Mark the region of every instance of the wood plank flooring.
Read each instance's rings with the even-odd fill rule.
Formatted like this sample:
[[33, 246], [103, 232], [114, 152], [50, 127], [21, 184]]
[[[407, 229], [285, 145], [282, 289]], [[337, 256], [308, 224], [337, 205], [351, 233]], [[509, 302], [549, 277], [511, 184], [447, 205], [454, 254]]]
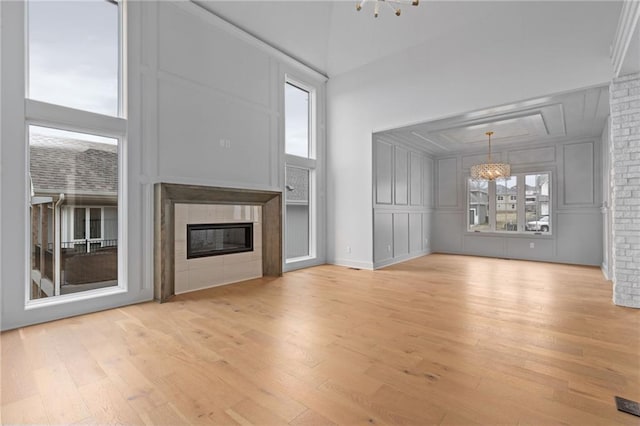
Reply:
[[373, 272], [326, 265], [289, 273], [281, 278], [263, 279], [181, 295], [166, 304], [148, 303], [72, 318], [2, 333], [1, 419], [3, 424], [79, 424], [354, 425], [358, 424], [423, 425], [517, 424], [638, 425], [640, 418], [615, 411], [614, 394], [640, 401], [640, 311], [612, 305], [610, 283], [605, 281], [597, 268], [447, 255], [431, 255]]

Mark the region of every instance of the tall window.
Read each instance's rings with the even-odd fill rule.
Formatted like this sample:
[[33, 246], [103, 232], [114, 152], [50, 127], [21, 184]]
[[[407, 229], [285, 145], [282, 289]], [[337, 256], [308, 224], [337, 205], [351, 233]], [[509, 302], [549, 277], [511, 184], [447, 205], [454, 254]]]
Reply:
[[498, 200], [495, 210], [496, 220], [496, 230], [513, 231], [517, 231], [518, 216], [516, 206], [513, 202], [517, 199], [517, 176], [512, 176], [505, 179], [500, 179], [495, 182], [496, 189], [496, 193]]
[[123, 232], [121, 195], [123, 186], [122, 149], [126, 127], [122, 104], [122, 4], [115, 0], [88, 0], [73, 2], [30, 0], [27, 4], [27, 91], [26, 95], [29, 163], [31, 240], [30, 279], [27, 289], [27, 299], [32, 300], [124, 285], [120, 272], [124, 256], [119, 248]]
[[286, 158], [285, 175], [285, 195], [286, 207], [285, 211], [286, 259], [288, 263], [309, 259], [315, 256], [314, 226], [315, 220], [315, 183], [316, 161], [314, 153], [315, 146], [314, 141], [315, 110], [314, 91], [301, 84], [291, 81], [287, 81], [284, 88], [285, 124], [285, 154]]
[[117, 1], [99, 0], [67, 1], [53, 1], [31, 0], [28, 4], [28, 98], [49, 103], [113, 116], [117, 116], [119, 112], [120, 36], [119, 8]]
[[310, 158], [310, 135], [311, 129], [310, 122], [311, 116], [310, 99], [310, 95], [309, 91], [288, 82], [285, 85], [285, 150], [286, 154], [304, 158]]
[[517, 174], [505, 179], [499, 179], [493, 182], [468, 180], [468, 231], [478, 232], [537, 233], [548, 233], [552, 231], [550, 219], [551, 215], [550, 172], [545, 173]]

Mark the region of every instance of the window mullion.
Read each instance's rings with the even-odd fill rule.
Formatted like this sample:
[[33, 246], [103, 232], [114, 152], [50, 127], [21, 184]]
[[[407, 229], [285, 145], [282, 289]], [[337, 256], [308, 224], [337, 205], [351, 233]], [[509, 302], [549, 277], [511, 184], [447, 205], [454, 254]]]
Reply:
[[517, 189], [518, 187], [517, 196], [517, 232], [524, 232], [525, 228], [525, 215], [526, 193], [526, 184], [525, 175], [517, 175]]
[[495, 233], [496, 229], [496, 213], [497, 209], [496, 192], [496, 185], [495, 181], [490, 181], [488, 186], [489, 196], [489, 209], [490, 207], [489, 216], [489, 220], [490, 230]]

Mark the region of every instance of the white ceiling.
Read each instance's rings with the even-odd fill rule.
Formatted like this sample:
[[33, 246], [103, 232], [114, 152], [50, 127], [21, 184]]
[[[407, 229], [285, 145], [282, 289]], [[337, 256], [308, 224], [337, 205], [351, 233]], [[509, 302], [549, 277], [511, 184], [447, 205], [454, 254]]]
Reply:
[[[476, 73], [468, 67], [469, 58], [460, 56], [470, 51], [490, 55], [477, 65], [494, 69], [495, 81], [487, 82], [498, 87], [501, 73], [510, 71], [493, 65], [491, 55], [499, 56], [501, 65], [520, 60], [518, 56], [504, 58], [505, 46], [520, 46], [517, 54], [535, 58], [542, 66], [551, 58], [557, 58], [550, 54], [557, 45], [570, 45], [577, 58], [592, 55], [598, 58], [607, 54], [614, 37], [622, 5], [622, 1], [436, 1], [422, 0], [419, 7], [404, 6], [400, 18], [384, 7], [378, 18], [373, 18], [373, 5], [369, 4], [360, 12], [355, 11], [355, 0], [337, 1], [247, 1], [191, 0], [215, 14], [331, 78], [350, 71], [356, 74], [362, 70], [362, 78], [368, 78], [365, 65], [401, 57], [404, 64], [421, 63], [415, 55], [426, 54], [433, 56], [428, 61], [447, 61], [451, 64], [468, 64], [459, 72], [468, 73], [470, 80]], [[494, 130], [495, 147], [511, 144], [530, 144], [601, 136], [608, 113], [607, 86], [540, 98], [382, 132], [377, 135], [413, 145], [433, 155], [446, 155], [454, 152], [486, 150], [486, 130]], [[404, 87], [403, 69], [398, 69], [397, 73], [389, 72], [388, 79]], [[396, 108], [403, 98], [396, 95], [384, 108]], [[451, 96], [465, 96], [451, 86]], [[566, 61], [575, 59], [568, 55]]]
[[608, 97], [608, 86], [585, 89], [472, 112], [453, 117], [416, 124], [375, 134], [383, 140], [399, 142], [415, 147], [435, 156], [444, 155], [460, 152], [482, 151], [487, 149], [487, 131], [494, 131], [492, 138], [492, 146], [498, 148], [505, 146], [535, 144], [600, 137], [604, 128], [609, 111]]
[[[534, 2], [517, 0], [505, 1], [422, 1], [418, 7], [404, 6], [400, 18], [387, 8], [382, 8], [379, 18], [373, 18], [373, 4], [366, 4], [362, 11], [356, 12], [354, 0], [334, 1], [246, 1], [192, 0], [201, 6], [322, 73], [332, 77], [418, 45], [464, 34], [467, 39], [477, 38], [488, 31], [497, 32], [505, 39], [538, 37], [547, 48], [545, 30], [564, 28], [567, 37], [582, 37], [592, 40], [596, 33], [608, 45], [612, 40], [615, 30], [616, 19], [609, 19], [612, 15], [617, 17], [621, 9], [621, 1], [540, 1]], [[603, 18], [600, 26], [585, 28], [584, 16], [599, 16]]]

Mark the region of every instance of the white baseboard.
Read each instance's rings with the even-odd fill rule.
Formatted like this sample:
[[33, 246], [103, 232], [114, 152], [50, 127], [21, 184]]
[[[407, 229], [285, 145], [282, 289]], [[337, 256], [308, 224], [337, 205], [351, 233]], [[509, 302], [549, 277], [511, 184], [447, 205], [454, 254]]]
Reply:
[[377, 262], [374, 263], [374, 269], [378, 269], [386, 267], [391, 265], [400, 263], [430, 254], [431, 254], [431, 251], [422, 251], [422, 252], [410, 254], [406, 255]]
[[373, 270], [374, 266], [372, 262], [358, 261], [343, 259], [334, 259], [330, 261], [328, 259], [327, 263], [333, 265], [349, 267], [369, 270]]

